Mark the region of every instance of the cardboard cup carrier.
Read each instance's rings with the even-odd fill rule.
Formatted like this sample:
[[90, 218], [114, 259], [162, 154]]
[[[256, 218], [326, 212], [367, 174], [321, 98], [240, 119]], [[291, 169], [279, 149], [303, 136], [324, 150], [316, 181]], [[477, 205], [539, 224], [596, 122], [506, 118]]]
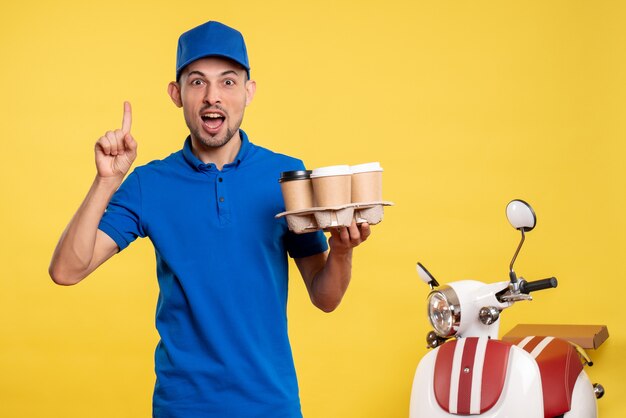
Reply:
[[383, 215], [383, 207], [393, 204], [382, 200], [382, 169], [379, 162], [351, 166], [341, 165], [324, 167], [309, 171], [300, 171], [282, 172], [279, 180], [285, 203], [285, 211], [275, 216], [279, 218], [285, 216], [289, 229], [297, 233], [304, 233], [322, 229], [345, 226], [350, 226], [352, 222], [376, 224], [382, 221]]

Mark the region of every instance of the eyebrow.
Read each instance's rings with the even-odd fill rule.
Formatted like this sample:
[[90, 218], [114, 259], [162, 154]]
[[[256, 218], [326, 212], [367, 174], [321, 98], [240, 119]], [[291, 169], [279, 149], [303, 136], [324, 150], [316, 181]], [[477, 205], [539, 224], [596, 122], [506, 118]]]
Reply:
[[[206, 78], [207, 77], [206, 74], [201, 71], [197, 70], [192, 70], [187, 74], [187, 78], [188, 77], [195, 74]], [[238, 75], [240, 75], [234, 70], [226, 70], [219, 74], [220, 77], [223, 76], [231, 74]]]

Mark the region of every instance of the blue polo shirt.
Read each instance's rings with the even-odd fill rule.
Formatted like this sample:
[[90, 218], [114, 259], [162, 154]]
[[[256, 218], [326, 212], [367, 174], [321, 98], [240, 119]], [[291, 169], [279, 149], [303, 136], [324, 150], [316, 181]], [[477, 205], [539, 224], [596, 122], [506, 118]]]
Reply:
[[112, 238], [122, 250], [138, 237], [149, 237], [155, 247], [160, 291], [156, 313], [156, 325], [160, 338], [155, 354], [156, 383], [153, 400], [154, 416], [190, 418], [215, 417], [301, 417], [297, 382], [287, 331], [286, 309], [288, 285], [287, 253], [294, 258], [310, 256], [327, 250], [326, 240], [322, 232], [298, 235], [289, 232], [284, 219], [274, 219], [276, 214], [285, 210], [278, 180], [281, 172], [305, 169], [300, 160], [276, 153], [250, 143], [245, 133], [240, 131], [242, 142], [240, 150], [234, 161], [219, 170], [212, 164], [203, 164], [192, 152], [190, 138], [186, 140], [184, 148], [166, 158], [135, 169], [127, 178], [113, 197], [98, 227]]

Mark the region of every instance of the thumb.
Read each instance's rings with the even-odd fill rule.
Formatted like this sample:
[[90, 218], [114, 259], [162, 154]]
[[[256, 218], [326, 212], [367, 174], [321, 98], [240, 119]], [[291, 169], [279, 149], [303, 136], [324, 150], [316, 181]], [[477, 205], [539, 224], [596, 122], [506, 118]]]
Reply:
[[328, 229], [328, 233], [329, 231], [331, 236], [330, 235], [329, 241], [330, 243], [330, 240], [339, 241], [340, 239], [340, 232], [337, 227], [332, 227]]

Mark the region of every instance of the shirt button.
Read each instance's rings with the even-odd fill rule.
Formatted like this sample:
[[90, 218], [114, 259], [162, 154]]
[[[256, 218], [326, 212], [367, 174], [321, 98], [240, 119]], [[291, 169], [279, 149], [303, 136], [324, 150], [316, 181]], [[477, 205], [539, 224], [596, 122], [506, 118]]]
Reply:
[[218, 180], [219, 182], [223, 182], [223, 178], [220, 177]]
[[220, 197], [219, 200], [220, 202], [224, 202], [225, 198], [224, 200], [224, 197]]

